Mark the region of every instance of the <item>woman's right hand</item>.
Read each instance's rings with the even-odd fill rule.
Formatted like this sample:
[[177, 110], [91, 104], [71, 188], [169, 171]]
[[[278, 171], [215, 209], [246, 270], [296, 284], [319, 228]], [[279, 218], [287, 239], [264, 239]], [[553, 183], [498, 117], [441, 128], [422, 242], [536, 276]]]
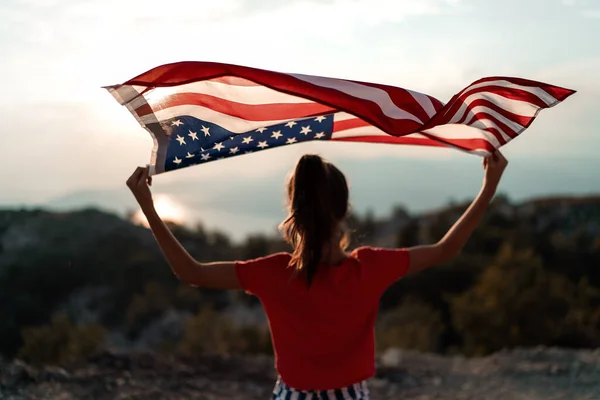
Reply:
[[495, 191], [504, 171], [508, 164], [507, 160], [502, 154], [499, 150], [498, 150], [489, 156], [483, 159], [483, 164], [485, 172], [484, 183], [484, 187]]
[[143, 211], [145, 213], [153, 209], [153, 201], [150, 187], [152, 183], [152, 179], [149, 175], [149, 167], [137, 167], [126, 183]]

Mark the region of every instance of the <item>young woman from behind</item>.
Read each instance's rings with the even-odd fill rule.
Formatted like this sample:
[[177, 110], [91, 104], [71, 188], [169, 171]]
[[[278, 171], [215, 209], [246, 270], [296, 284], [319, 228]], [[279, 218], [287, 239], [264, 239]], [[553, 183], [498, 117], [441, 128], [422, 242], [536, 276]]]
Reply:
[[150, 189], [151, 182], [147, 168], [137, 168], [126, 182], [146, 216], [158, 244], [176, 276], [182, 281], [193, 286], [232, 290], [243, 290], [260, 298], [268, 319], [279, 377], [271, 399], [369, 399], [366, 381], [375, 373], [375, 347], [374, 328], [380, 297], [389, 286], [406, 275], [449, 261], [459, 253], [474, 230], [495, 192], [507, 162], [499, 151], [484, 159], [484, 180], [479, 194], [461, 217], [438, 243], [407, 248], [388, 249], [365, 246], [347, 252], [348, 237], [343, 224], [349, 209], [349, 191], [343, 172], [317, 155], [305, 155], [300, 158], [287, 184], [289, 215], [281, 225], [283, 236], [293, 249], [292, 253], [279, 253], [253, 260], [202, 263], [192, 258], [174, 236], [155, 210]]

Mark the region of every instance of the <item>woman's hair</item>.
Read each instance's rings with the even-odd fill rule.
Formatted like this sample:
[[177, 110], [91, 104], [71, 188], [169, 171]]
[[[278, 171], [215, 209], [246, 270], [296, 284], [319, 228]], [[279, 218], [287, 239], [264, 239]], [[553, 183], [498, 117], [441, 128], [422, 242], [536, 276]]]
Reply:
[[[304, 272], [308, 286], [310, 286], [320, 264], [324, 247], [328, 245], [333, 245], [336, 240], [344, 246], [348, 243], [346, 232], [338, 230], [349, 209], [348, 197], [349, 193], [346, 179], [342, 172], [332, 164], [325, 161], [318, 155], [307, 154], [300, 158], [288, 182], [287, 189], [289, 214], [286, 220], [280, 226], [286, 241], [293, 246], [293, 252], [290, 264], [297, 272]], [[343, 235], [338, 238], [338, 234]]]

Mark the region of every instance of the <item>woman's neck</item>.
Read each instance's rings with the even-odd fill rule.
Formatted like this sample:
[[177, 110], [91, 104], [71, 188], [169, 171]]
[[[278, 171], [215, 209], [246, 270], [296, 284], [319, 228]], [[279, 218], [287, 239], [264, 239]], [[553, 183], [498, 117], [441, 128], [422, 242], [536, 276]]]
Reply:
[[331, 246], [325, 246], [321, 259], [321, 263], [326, 264], [333, 265], [337, 265], [342, 263], [348, 256], [347, 253], [338, 245]]

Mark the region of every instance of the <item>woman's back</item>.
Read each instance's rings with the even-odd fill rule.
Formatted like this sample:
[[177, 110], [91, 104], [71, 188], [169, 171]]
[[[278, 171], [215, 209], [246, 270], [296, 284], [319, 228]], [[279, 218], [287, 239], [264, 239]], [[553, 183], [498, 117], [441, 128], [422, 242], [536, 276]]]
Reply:
[[294, 269], [288, 267], [292, 255], [281, 253], [251, 261], [237, 263], [236, 269], [240, 283], [247, 292], [254, 294], [261, 300], [269, 320], [278, 371], [286, 385], [305, 390], [321, 390], [347, 386], [371, 377], [374, 372], [374, 324], [381, 295], [389, 285], [405, 274], [409, 264], [407, 251], [401, 250], [387, 250], [364, 247], [356, 250], [341, 265], [321, 265], [309, 288], [301, 275], [294, 276]]

